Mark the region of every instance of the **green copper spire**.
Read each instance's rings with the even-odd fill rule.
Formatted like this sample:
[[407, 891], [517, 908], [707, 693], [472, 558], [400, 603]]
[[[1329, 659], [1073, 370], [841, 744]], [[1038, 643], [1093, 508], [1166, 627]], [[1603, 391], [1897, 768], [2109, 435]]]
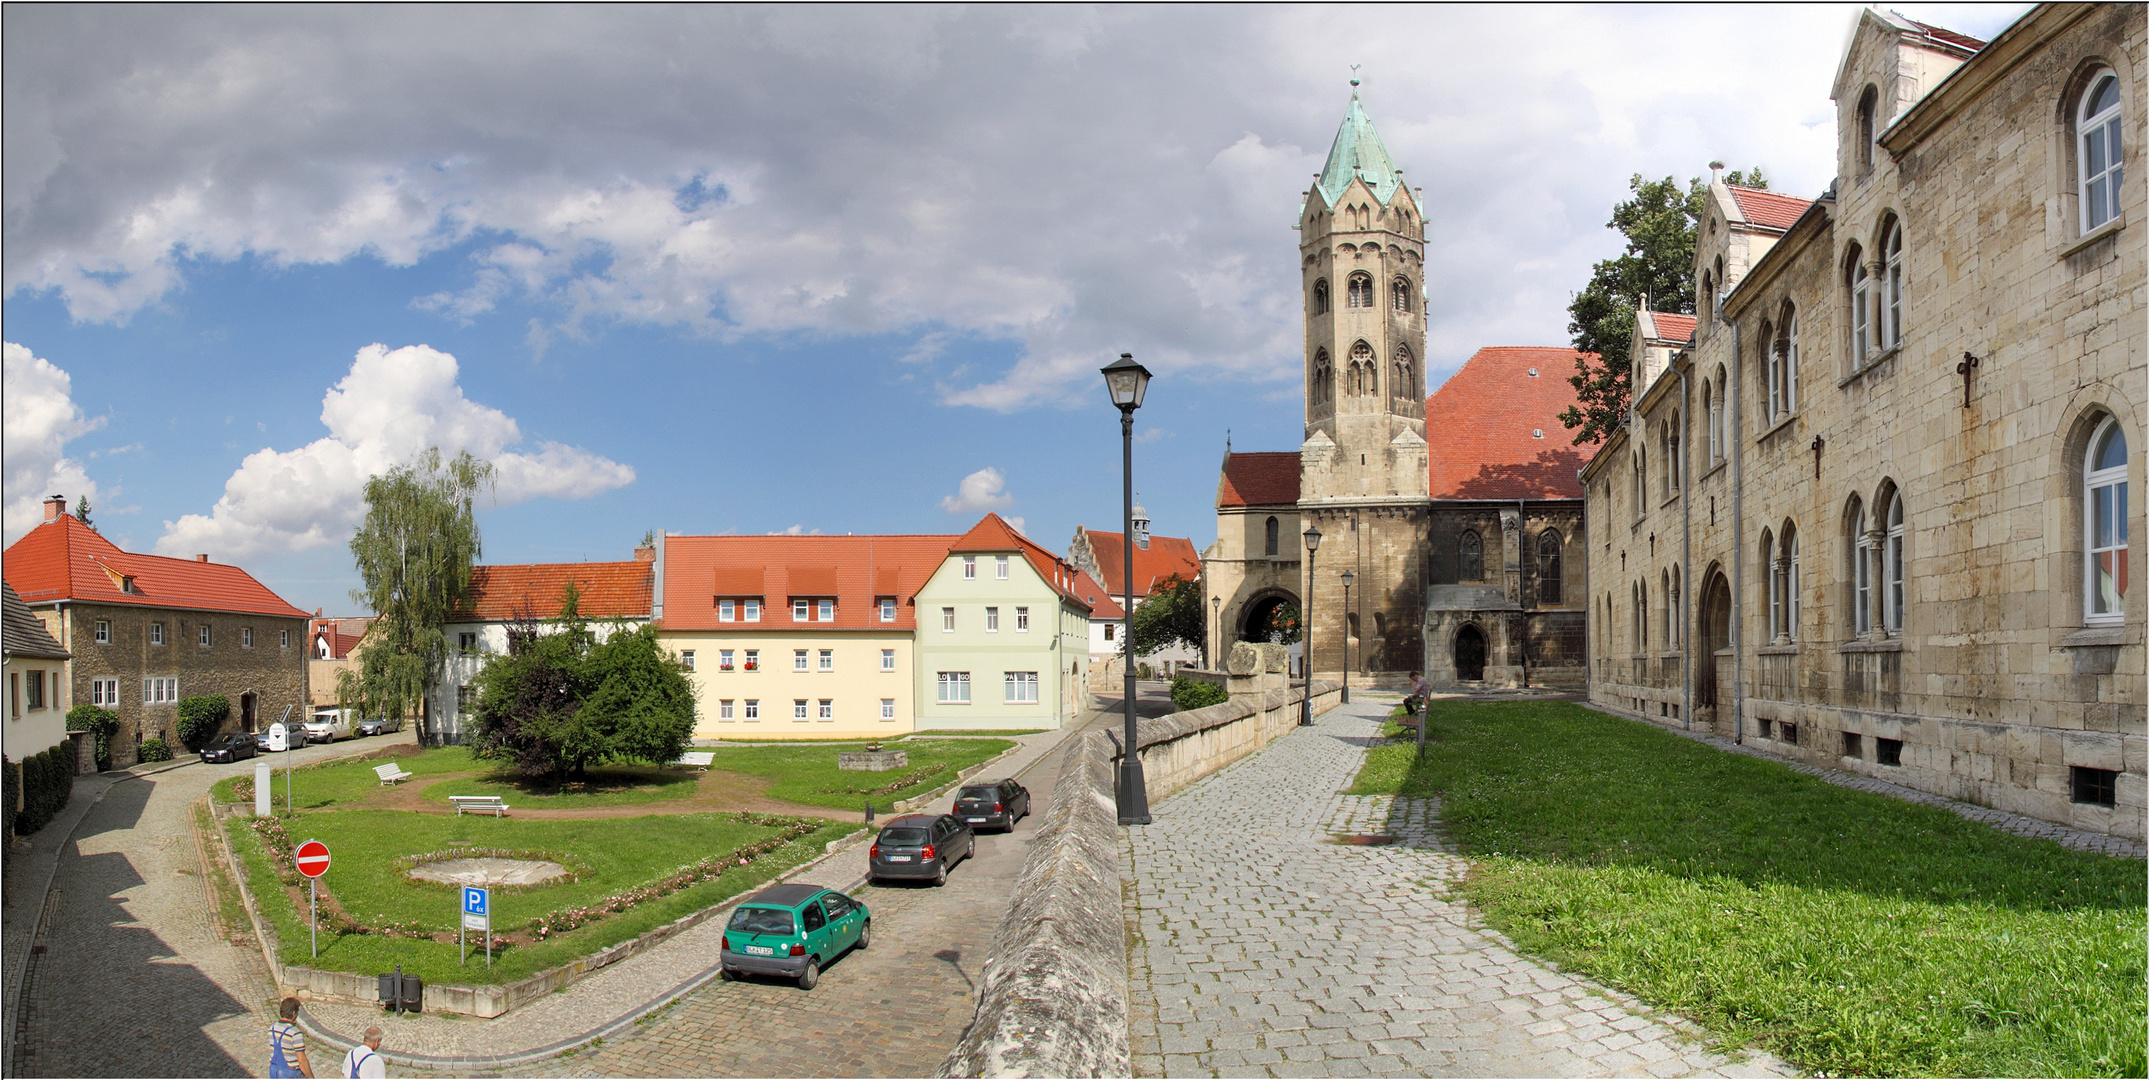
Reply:
[[1385, 206], [1401, 186], [1400, 177], [1354, 89], [1348, 109], [1316, 186], [1329, 205], [1333, 206], [1354, 177], [1362, 178]]

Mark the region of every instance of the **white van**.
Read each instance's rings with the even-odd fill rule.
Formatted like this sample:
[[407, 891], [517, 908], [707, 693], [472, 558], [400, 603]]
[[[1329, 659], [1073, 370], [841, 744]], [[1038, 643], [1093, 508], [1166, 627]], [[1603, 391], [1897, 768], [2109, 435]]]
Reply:
[[332, 743], [338, 739], [352, 738], [355, 710], [324, 707], [315, 710], [304, 726], [309, 743]]

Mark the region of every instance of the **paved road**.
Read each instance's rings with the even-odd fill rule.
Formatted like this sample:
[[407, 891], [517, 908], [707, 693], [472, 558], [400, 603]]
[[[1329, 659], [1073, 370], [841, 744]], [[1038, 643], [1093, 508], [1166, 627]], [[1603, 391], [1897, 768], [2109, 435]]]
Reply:
[[[17, 1021], [22, 1034], [16, 1076], [224, 1076], [265, 1074], [269, 981], [257, 944], [218, 926], [204, 883], [191, 806], [213, 783], [233, 774], [252, 774], [252, 760], [225, 765], [192, 765], [145, 777], [84, 779], [76, 799], [101, 797], [86, 811], [71, 843], [62, 848], [46, 919], [28, 974]], [[347, 741], [293, 752], [297, 764], [413, 741], [406, 733], [383, 738]]]
[[[1636, 1001], [1516, 954], [1498, 935], [1474, 925], [1464, 904], [1446, 899], [1438, 887], [1461, 877], [1466, 865], [1439, 837], [1437, 801], [1341, 795], [1352, 781], [1392, 699], [1347, 705], [1157, 806], [1152, 826], [1127, 830], [1128, 919], [1141, 935], [1131, 959], [1133, 1069], [1147, 1076], [1388, 1075], [1589, 1076], [1769, 1075], [1788, 1071], [1765, 1055], [1735, 1063], [1709, 1051], [1682, 1020], [1650, 1012]], [[1392, 835], [1392, 846], [1354, 846], [1332, 842], [1349, 835]]]

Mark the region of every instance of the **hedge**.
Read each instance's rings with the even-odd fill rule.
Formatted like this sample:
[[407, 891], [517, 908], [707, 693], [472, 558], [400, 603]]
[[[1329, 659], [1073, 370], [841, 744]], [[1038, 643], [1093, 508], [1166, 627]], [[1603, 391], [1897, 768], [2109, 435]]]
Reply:
[[[22, 809], [13, 815], [10, 835], [30, 835], [50, 822], [65, 805], [71, 793], [74, 777], [74, 756], [72, 743], [62, 743], [29, 758], [17, 766], [11, 764], [8, 770], [10, 780], [15, 780], [21, 791]], [[14, 800], [11, 793], [8, 803], [12, 808]]]
[[178, 702], [176, 727], [179, 740], [191, 751], [197, 752], [220, 732], [229, 715], [229, 702], [222, 694], [191, 696]]
[[138, 763], [150, 763], [168, 761], [172, 759], [172, 752], [168, 744], [160, 736], [143, 740], [138, 749]]
[[1214, 683], [1196, 680], [1182, 676], [1174, 679], [1170, 696], [1175, 706], [1183, 712], [1225, 702], [1230, 698], [1225, 688]]
[[12, 851], [11, 841], [15, 834], [15, 823], [17, 815], [16, 804], [19, 785], [19, 765], [15, 762], [0, 756], [0, 790], [0, 797], [4, 797], [4, 806], [0, 806], [0, 851]]

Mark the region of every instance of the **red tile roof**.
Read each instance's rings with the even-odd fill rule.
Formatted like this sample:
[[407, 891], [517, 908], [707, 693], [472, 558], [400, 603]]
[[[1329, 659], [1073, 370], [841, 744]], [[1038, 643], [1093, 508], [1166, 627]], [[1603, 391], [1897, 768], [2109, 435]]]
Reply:
[[59, 660], [71, 659], [71, 653], [52, 637], [42, 621], [33, 614], [11, 586], [0, 582], [0, 610], [0, 653], [9, 658], [20, 657]]
[[1231, 507], [1296, 504], [1300, 493], [1300, 455], [1295, 452], [1241, 452], [1226, 454], [1217, 496], [1217, 507]]
[[[195, 560], [132, 553], [124, 551], [68, 513], [33, 529], [4, 552], [5, 576], [27, 604], [36, 605], [60, 600], [302, 618], [307, 616], [237, 566]], [[133, 592], [121, 592], [123, 582], [131, 579]]]
[[309, 648], [325, 634], [328, 639], [331, 654], [329, 658], [337, 660], [346, 659], [363, 638], [373, 619], [369, 617], [317, 617], [311, 621], [309, 629]]
[[569, 582], [577, 587], [579, 612], [588, 619], [649, 618], [652, 604], [652, 563], [638, 561], [473, 566], [469, 592], [462, 609], [450, 617], [455, 621], [501, 621], [525, 618], [549, 619], [558, 615]]
[[1741, 213], [1750, 224], [1779, 231], [1788, 230], [1811, 205], [1813, 201], [1757, 189], [1727, 185], [1732, 193]]
[[1119, 620], [1125, 617], [1124, 609], [1115, 599], [1115, 595], [1085, 572], [1077, 570], [1074, 577], [1073, 593], [1091, 608], [1090, 616], [1091, 620]]
[[1082, 574], [1062, 558], [1018, 533], [995, 513], [989, 513], [949, 549], [949, 553], [1019, 551], [1036, 572], [1062, 596], [1072, 600], [1086, 608], [1092, 606], [1075, 591], [1074, 579]]
[[1664, 340], [1688, 342], [1693, 340], [1697, 320], [1696, 316], [1667, 313], [1649, 312], [1650, 318], [1654, 325], [1657, 337]]
[[1428, 399], [1426, 414], [1431, 496], [1436, 499], [1512, 499], [1583, 498], [1576, 474], [1586, 460], [1557, 416], [1578, 399], [1567, 377], [1573, 373], [1578, 352], [1563, 347], [1489, 347], [1480, 349]]
[[[665, 538], [664, 616], [659, 625], [670, 630], [807, 628], [817, 630], [908, 630], [915, 627], [913, 597], [939, 567], [958, 538], [951, 535], [781, 536], [669, 536]], [[815, 598], [833, 597], [837, 601], [835, 623], [790, 623], [789, 599], [794, 595]], [[762, 623], [718, 622], [716, 599], [720, 597], [763, 597]], [[896, 622], [880, 623], [876, 609], [879, 597], [897, 598]]]
[[1905, 20], [1918, 28], [1931, 38], [1973, 52], [1980, 50], [1986, 46], [1987, 42], [1948, 29], [1906, 18]]
[[[1152, 536], [1147, 549], [1137, 546], [1133, 552], [1135, 582], [1139, 596], [1145, 597], [1153, 593], [1175, 574], [1188, 582], [1199, 578], [1201, 570], [1200, 558], [1190, 539]], [[1125, 537], [1124, 533], [1084, 530], [1096, 559], [1103, 586], [1115, 597], [1126, 594], [1123, 580]]]

